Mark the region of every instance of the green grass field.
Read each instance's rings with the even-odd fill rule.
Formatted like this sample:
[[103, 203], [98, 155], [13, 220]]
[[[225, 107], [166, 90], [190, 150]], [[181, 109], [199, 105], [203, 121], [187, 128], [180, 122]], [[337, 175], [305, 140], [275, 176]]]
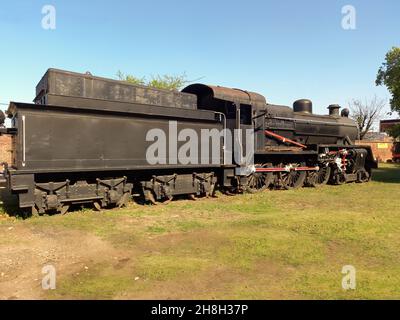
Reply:
[[[374, 181], [367, 184], [354, 184], [287, 191], [269, 191], [232, 197], [220, 195], [216, 198], [195, 201], [183, 200], [157, 206], [142, 206], [134, 204], [125, 209], [96, 212], [89, 210], [76, 211], [64, 216], [59, 215], [34, 218], [23, 220], [0, 214], [0, 256], [20, 263], [15, 265], [0, 262], [0, 271], [6, 274], [0, 280], [8, 290], [0, 290], [0, 296], [20, 298], [77, 299], [105, 298], [120, 299], [184, 299], [400, 299], [400, 165], [382, 165], [374, 174]], [[47, 263], [53, 264], [57, 269], [57, 290], [42, 291], [39, 281], [41, 266]], [[345, 264], [355, 266], [357, 286], [355, 290], [345, 291], [342, 287], [342, 268]], [[30, 286], [29, 291], [22, 286]]]

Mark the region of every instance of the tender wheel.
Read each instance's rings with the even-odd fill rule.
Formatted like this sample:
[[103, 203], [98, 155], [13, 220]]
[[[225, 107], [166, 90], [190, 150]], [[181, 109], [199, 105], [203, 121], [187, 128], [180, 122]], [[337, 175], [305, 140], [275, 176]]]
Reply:
[[126, 193], [125, 192], [119, 201], [118, 200], [117, 206], [120, 208], [127, 206], [129, 202], [130, 198], [130, 194], [131, 193], [127, 192]]
[[[291, 170], [293, 171], [281, 173], [280, 176], [281, 183], [283, 188], [287, 190], [299, 188], [303, 186], [307, 175], [306, 171], [297, 171]], [[296, 165], [299, 166], [303, 166], [303, 164], [299, 164], [301, 165]]]
[[216, 197], [216, 185], [217, 184], [213, 183], [210, 188], [210, 190], [207, 195], [207, 197]]
[[172, 200], [173, 202], [174, 197], [172, 196], [165, 196], [162, 201], [163, 204], [169, 204]]
[[70, 207], [70, 205], [62, 205], [58, 210], [61, 215], [65, 215], [68, 211]]
[[188, 194], [188, 198], [193, 201], [196, 201], [197, 199], [196, 195], [194, 194]]
[[37, 205], [34, 205], [31, 210], [32, 217], [33, 216], [38, 216], [40, 215], [38, 210], [36, 206]]
[[[273, 181], [274, 177], [272, 172], [255, 172], [248, 176], [247, 178], [246, 191], [253, 193], [258, 191], [262, 191], [266, 189], [270, 186]], [[265, 168], [272, 167], [272, 163], [268, 163], [266, 164], [260, 165], [256, 165], [256, 168]]]
[[227, 187], [222, 190], [222, 191], [225, 195], [230, 196], [234, 196], [238, 193], [236, 191], [237, 189], [233, 187]]
[[24, 219], [26, 219], [34, 216], [38, 216], [40, 215], [36, 207], [37, 206], [32, 206], [34, 207], [23, 208], [20, 210], [19, 215]]
[[102, 207], [101, 208], [101, 203], [98, 201], [96, 201], [92, 204], [94, 205], [94, 209], [97, 211], [101, 211]]
[[145, 190], [144, 194], [145, 198], [145, 200], [149, 201], [151, 204], [156, 205], [158, 204], [155, 198], [153, 191], [149, 190]]

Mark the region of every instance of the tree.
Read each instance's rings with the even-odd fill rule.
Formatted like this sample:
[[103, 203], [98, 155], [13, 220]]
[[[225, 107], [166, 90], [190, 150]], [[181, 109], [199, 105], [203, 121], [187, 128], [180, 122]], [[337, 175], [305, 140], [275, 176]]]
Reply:
[[385, 61], [380, 68], [378, 72], [376, 81], [376, 85], [385, 85], [391, 94], [392, 96], [390, 103], [392, 111], [400, 112], [400, 47], [393, 47], [386, 55]]
[[125, 74], [118, 70], [117, 75], [119, 80], [128, 82], [133, 84], [144, 85], [156, 88], [170, 90], [179, 90], [189, 83], [189, 82], [185, 73], [181, 75], [161, 75], [151, 76], [149, 81], [145, 77], [139, 78], [133, 75]]
[[388, 134], [396, 140], [400, 140], [400, 125], [397, 125], [393, 126], [393, 127], [389, 129]]
[[130, 75], [126, 75], [120, 71], [118, 71], [117, 74], [116, 74], [119, 80], [128, 82], [133, 84], [144, 85], [145, 85], [145, 78], [138, 78], [134, 76]]
[[348, 104], [351, 111], [351, 117], [356, 123], [359, 130], [360, 140], [362, 140], [365, 136], [372, 128], [375, 122], [380, 119], [382, 111], [386, 104], [385, 100], [376, 98], [378, 96], [374, 96], [370, 101], [366, 100], [363, 102], [360, 100], [354, 100]]

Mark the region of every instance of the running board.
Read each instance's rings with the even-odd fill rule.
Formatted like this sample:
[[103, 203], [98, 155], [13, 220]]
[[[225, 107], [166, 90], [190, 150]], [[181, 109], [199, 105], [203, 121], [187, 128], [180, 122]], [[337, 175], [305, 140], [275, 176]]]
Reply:
[[291, 167], [287, 166], [289, 167], [277, 168], [257, 168], [256, 167], [255, 172], [261, 173], [276, 172], [281, 172], [300, 171], [319, 171], [320, 169], [320, 167]]

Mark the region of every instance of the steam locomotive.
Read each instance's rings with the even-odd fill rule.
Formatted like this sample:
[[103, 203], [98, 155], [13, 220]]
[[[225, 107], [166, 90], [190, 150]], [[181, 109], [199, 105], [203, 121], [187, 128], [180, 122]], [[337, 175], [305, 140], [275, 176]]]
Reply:
[[[305, 186], [319, 186], [327, 183], [340, 184], [351, 182], [369, 182], [372, 169], [378, 167], [369, 146], [354, 145], [358, 132], [356, 125], [349, 117], [349, 111], [336, 105], [329, 105], [329, 115], [315, 115], [312, 111], [312, 101], [304, 99], [296, 101], [292, 107], [269, 104], [262, 95], [252, 92], [202, 84], [191, 84], [180, 92], [157, 89], [99, 77], [53, 69], [49, 69], [38, 84], [33, 104], [11, 102], [6, 114], [11, 120], [11, 127], [4, 127], [4, 116], [0, 133], [12, 135], [12, 163], [5, 165], [4, 175], [9, 191], [18, 196], [19, 207], [30, 214], [42, 214], [52, 212], [66, 213], [72, 205], [90, 203], [97, 209], [126, 205], [132, 197], [155, 204], [170, 201], [176, 196], [200, 197], [213, 196], [217, 189], [230, 194], [261, 191], [267, 189], [290, 189]], [[205, 131], [222, 133], [205, 148], [203, 142], [194, 144], [194, 152], [201, 155], [201, 161], [178, 162], [172, 151], [184, 147], [187, 142], [178, 132], [190, 132], [200, 137]], [[173, 139], [168, 141], [164, 152], [158, 151], [149, 156], [149, 150], [158, 138], [149, 139], [149, 132], [156, 128], [160, 132], [174, 132]], [[233, 154], [241, 153], [252, 144], [253, 153], [251, 162], [239, 160]], [[249, 131], [253, 133], [250, 140], [241, 133]]]

